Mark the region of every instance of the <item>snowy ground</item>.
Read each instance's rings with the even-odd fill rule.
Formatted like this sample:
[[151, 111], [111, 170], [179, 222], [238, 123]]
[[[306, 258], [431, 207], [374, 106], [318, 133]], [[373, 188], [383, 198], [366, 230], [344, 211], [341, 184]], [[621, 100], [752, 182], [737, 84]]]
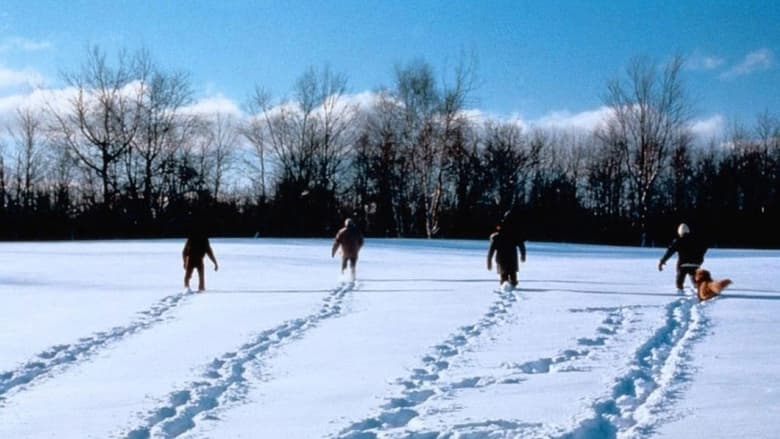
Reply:
[[338, 261], [330, 258], [329, 240], [211, 240], [220, 263], [220, 272], [207, 271], [207, 293], [182, 293], [181, 241], [114, 241], [71, 243], [0, 243], [0, 438], [455, 438], [634, 438], [774, 438], [780, 429], [780, 252], [711, 249], [705, 262], [716, 278], [730, 277], [735, 284], [721, 297], [704, 304], [673, 289], [673, 262], [660, 274], [655, 267], [663, 250], [539, 243], [528, 243], [528, 262], [521, 267], [519, 291], [503, 291], [485, 265], [487, 241], [368, 240], [360, 259], [357, 284], [344, 283], [338, 276]]

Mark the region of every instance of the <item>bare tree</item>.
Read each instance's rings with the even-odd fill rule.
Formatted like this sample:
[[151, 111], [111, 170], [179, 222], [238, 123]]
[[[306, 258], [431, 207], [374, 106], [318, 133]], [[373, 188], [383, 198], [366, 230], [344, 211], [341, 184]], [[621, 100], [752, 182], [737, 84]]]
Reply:
[[329, 69], [325, 68], [321, 73], [319, 78], [318, 97], [319, 107], [317, 113], [317, 119], [315, 139], [318, 145], [316, 149], [314, 161], [317, 168], [317, 186], [333, 191], [337, 190], [339, 174], [344, 170], [349, 149], [355, 140], [356, 130], [354, 124], [358, 109], [357, 105], [348, 103], [345, 99], [346, 87], [346, 78], [342, 75], [332, 73]]
[[756, 123], [756, 136], [762, 152], [766, 155], [767, 158], [770, 158], [780, 150], [780, 119], [766, 110], [758, 115]]
[[594, 214], [601, 217], [612, 218], [620, 217], [623, 213], [624, 200], [626, 189], [626, 173], [624, 169], [623, 151], [621, 143], [609, 140], [616, 140], [609, 136], [594, 136], [594, 145], [589, 151], [584, 167], [587, 191], [586, 203]]
[[[284, 203], [298, 203], [309, 194], [316, 193], [315, 202], [326, 205], [335, 213], [335, 198], [339, 185], [339, 176], [343, 173], [356, 130], [353, 122], [357, 112], [356, 106], [348, 103], [345, 98], [346, 88], [346, 77], [332, 72], [326, 67], [321, 70], [309, 69], [297, 81], [291, 99], [273, 103], [268, 93], [257, 89], [249, 106], [256, 117], [244, 131], [244, 135], [253, 145], [260, 171], [264, 174], [267, 155], [275, 162], [277, 187], [284, 186]], [[265, 174], [258, 179], [265, 188]]]
[[371, 216], [377, 229], [385, 234], [400, 237], [406, 232], [408, 203], [407, 177], [410, 161], [404, 151], [401, 139], [402, 135], [401, 111], [397, 100], [386, 90], [380, 90], [377, 94], [373, 104], [366, 109], [359, 138], [355, 143], [355, 179], [363, 192], [355, 195], [365, 197], [357, 200], [356, 205], [362, 204], [367, 217]]
[[98, 47], [89, 49], [86, 61], [79, 72], [65, 75], [66, 82], [74, 91], [74, 95], [69, 101], [66, 109], [60, 110], [53, 103], [48, 107], [54, 122], [51, 130], [58, 139], [58, 143], [70, 149], [81, 164], [96, 173], [101, 183], [103, 205], [111, 207], [118, 188], [117, 162], [129, 149], [141, 125], [141, 112], [146, 71], [136, 58], [120, 52], [117, 65], [113, 67], [109, 64], [104, 53]]
[[439, 233], [444, 192], [446, 184], [445, 179], [450, 168], [459, 166], [452, 161], [465, 149], [471, 124], [464, 112], [470, 96], [476, 85], [476, 62], [474, 58], [468, 63], [462, 58], [454, 69], [452, 78], [447, 79], [446, 72], [441, 86], [441, 100], [438, 112], [438, 121], [440, 126], [438, 130], [437, 142], [440, 153], [436, 155], [435, 171], [432, 190], [426, 192], [426, 233], [429, 238]]
[[461, 62], [455, 69], [451, 82], [444, 80], [437, 84], [432, 67], [424, 60], [415, 60], [403, 66], [396, 66], [394, 96], [399, 103], [399, 108], [402, 113], [402, 144], [410, 158], [411, 176], [413, 183], [410, 187], [412, 193], [411, 200], [420, 200], [413, 204], [412, 218], [417, 217], [417, 211], [421, 210], [424, 221], [424, 230], [427, 237], [434, 237], [440, 231], [440, 217], [445, 187], [445, 176], [448, 165], [447, 160], [456, 143], [462, 140], [467, 121], [463, 113], [468, 98], [474, 87], [475, 80], [474, 65]]
[[140, 184], [131, 187], [140, 186], [140, 193], [135, 193], [136, 199], [140, 198], [145, 214], [149, 215], [161, 210], [165, 164], [181, 146], [191, 129], [193, 116], [182, 112], [182, 108], [192, 102], [192, 93], [187, 75], [181, 72], [167, 73], [155, 66], [147, 54], [143, 53], [139, 56], [139, 63], [148, 78], [144, 85], [139, 103], [139, 127], [137, 135], [132, 137], [128, 150], [128, 179], [140, 179]]
[[50, 163], [48, 175], [49, 188], [53, 194], [55, 211], [60, 214], [67, 217], [74, 201], [71, 187], [75, 180], [75, 168], [77, 164], [75, 159], [67, 148], [61, 148], [53, 147], [49, 149], [47, 159]]
[[235, 155], [238, 148], [238, 142], [239, 134], [237, 122], [233, 116], [218, 113], [207, 119], [206, 124], [206, 136], [204, 145], [206, 149], [206, 153], [212, 165], [210, 183], [211, 192], [214, 199], [219, 199], [226, 175], [234, 164]]
[[642, 246], [646, 243], [648, 209], [655, 190], [658, 177], [669, 158], [673, 147], [688, 137], [688, 125], [691, 115], [691, 104], [686, 96], [680, 76], [684, 58], [676, 56], [667, 63], [660, 72], [657, 65], [643, 58], [636, 58], [628, 66], [625, 78], [614, 79], [609, 83], [605, 100], [611, 111], [606, 128], [601, 133], [605, 143], [618, 145], [622, 152], [626, 171], [631, 183], [633, 206], [640, 231]]
[[531, 141], [524, 135], [521, 128], [515, 123], [499, 123], [487, 122], [484, 128], [483, 164], [485, 171], [494, 175], [488, 192], [491, 198], [491, 203], [500, 211], [504, 211], [521, 204], [525, 201], [525, 189], [528, 177], [539, 161], [546, 143], [538, 137]]
[[8, 195], [7, 190], [7, 173], [5, 159], [5, 145], [2, 141], [0, 138], [0, 209], [6, 209]]
[[250, 178], [259, 190], [259, 196], [261, 200], [267, 200], [267, 180], [266, 175], [268, 139], [265, 128], [267, 122], [263, 116], [263, 109], [267, 107], [268, 97], [262, 90], [256, 89], [254, 95], [247, 105], [247, 110], [249, 117], [245, 124], [240, 127], [240, 132], [252, 148], [252, 156], [254, 160], [248, 161], [246, 163], [252, 171]]
[[438, 177], [443, 173], [442, 162], [443, 151], [440, 144], [436, 141], [436, 118], [441, 100], [432, 67], [424, 60], [416, 60], [404, 66], [397, 66], [395, 72], [394, 98], [398, 101], [402, 124], [400, 137], [403, 151], [409, 158], [410, 176], [409, 195], [409, 207], [413, 225], [415, 225], [420, 211], [424, 219], [424, 231], [429, 238], [433, 234], [432, 214], [431, 210], [435, 201], [442, 195]]
[[27, 211], [31, 209], [36, 190], [44, 177], [46, 161], [44, 157], [45, 151], [45, 135], [41, 115], [30, 109], [17, 109], [13, 127], [9, 127], [9, 134], [15, 145], [16, 198], [23, 209]]

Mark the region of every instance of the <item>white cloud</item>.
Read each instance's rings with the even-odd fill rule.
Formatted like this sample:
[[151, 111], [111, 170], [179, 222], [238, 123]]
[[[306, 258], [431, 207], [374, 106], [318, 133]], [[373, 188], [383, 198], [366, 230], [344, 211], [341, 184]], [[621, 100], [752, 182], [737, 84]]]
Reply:
[[481, 124], [489, 120], [493, 120], [497, 119], [480, 109], [471, 108], [473, 109], [467, 109], [463, 111], [463, 113], [467, 119], [473, 123]]
[[[329, 100], [330, 104], [335, 106], [336, 110], [339, 111], [345, 108], [357, 108], [361, 110], [366, 110], [370, 109], [381, 100], [381, 94], [373, 91], [364, 91], [353, 94], [347, 94], [339, 95], [336, 100]], [[300, 111], [300, 108], [293, 102], [286, 100], [274, 104], [267, 109], [267, 115], [272, 117], [284, 113], [295, 113]], [[313, 110], [315, 114], [325, 111], [321, 105]], [[262, 117], [265, 113], [265, 109], [260, 114], [248, 115], [246, 117]]]
[[69, 102], [76, 94], [76, 90], [72, 88], [66, 88], [62, 89], [37, 89], [29, 92], [0, 96], [0, 127], [4, 127], [12, 125], [15, 119], [17, 110], [22, 109], [29, 109], [33, 111], [41, 111], [47, 108], [51, 108], [57, 111], [63, 111], [68, 108]]
[[380, 94], [370, 91], [365, 91], [356, 94], [352, 94], [341, 96], [345, 104], [350, 105], [356, 105], [363, 109], [369, 108], [375, 104], [379, 100]]
[[763, 48], [747, 54], [743, 60], [738, 64], [734, 66], [720, 75], [721, 79], [730, 79], [750, 74], [759, 71], [768, 70], [774, 66], [775, 58], [774, 53], [771, 49]]
[[44, 82], [44, 78], [40, 73], [33, 69], [28, 68], [21, 70], [16, 70], [7, 68], [0, 65], [0, 90], [23, 86], [30, 87], [38, 87], [42, 86]]
[[690, 128], [695, 137], [704, 141], [721, 137], [724, 132], [725, 126], [725, 119], [721, 114], [716, 114], [707, 118], [691, 121]]
[[696, 52], [686, 60], [685, 67], [689, 70], [712, 70], [721, 66], [725, 63], [725, 59], [717, 56], [706, 55]]
[[593, 110], [589, 110], [577, 113], [572, 113], [568, 111], [554, 111], [536, 120], [530, 121], [531, 126], [542, 128], [551, 128], [567, 130], [584, 131], [592, 131], [604, 122], [611, 115], [611, 111], [606, 105]]
[[[518, 113], [507, 115], [498, 115], [475, 108], [464, 110], [464, 114], [473, 122], [479, 124], [488, 121], [511, 123], [516, 125], [525, 131], [537, 128], [584, 132], [591, 132], [605, 122], [612, 112], [608, 107], [602, 106], [589, 110], [573, 113], [567, 110], [553, 111], [536, 119], [529, 119]], [[12, 120], [18, 108], [29, 108], [36, 110], [51, 107], [60, 111], [66, 109], [76, 92], [72, 87], [61, 89], [39, 89], [0, 96], [0, 127]], [[182, 108], [183, 113], [206, 115], [222, 114], [242, 119], [253, 117], [241, 110], [240, 104], [221, 94], [217, 93], [200, 99], [189, 106]], [[705, 118], [692, 121], [689, 127], [697, 139], [706, 140], [721, 137], [725, 130], [725, 119], [720, 113]], [[341, 96], [344, 105], [358, 105], [363, 109], [369, 109], [380, 97], [378, 93], [369, 91]], [[270, 113], [282, 111], [298, 111], [285, 101], [271, 108]], [[137, 84], [130, 84], [124, 91], [129, 94]], [[0, 68], [0, 79], [4, 71]]]
[[244, 114], [237, 103], [221, 94], [217, 94], [200, 99], [191, 105], [183, 108], [182, 111], [185, 113], [201, 115], [208, 115], [217, 114], [232, 115], [238, 117], [243, 117]]
[[19, 37], [11, 37], [0, 41], [0, 53], [14, 51], [31, 52], [45, 50], [49, 49], [53, 47], [51, 43], [47, 41], [36, 41]]
[[514, 124], [524, 131], [536, 129], [586, 132], [590, 132], [603, 123], [610, 114], [609, 108], [603, 106], [595, 109], [574, 113], [567, 110], [553, 111], [536, 119], [530, 119], [518, 113], [513, 113], [509, 115], [501, 115], [477, 109], [468, 109], [463, 112], [473, 123], [480, 124], [491, 121], [503, 123]]
[[[537, 119], [526, 119], [516, 113], [506, 118], [484, 113], [479, 110], [469, 110], [469, 116], [473, 115], [472, 120], [490, 120], [507, 122], [516, 124], [524, 130], [539, 128], [574, 132], [590, 133], [604, 123], [611, 115], [612, 110], [608, 107], [602, 105], [601, 107], [576, 113], [565, 110], [551, 112]], [[725, 130], [726, 120], [720, 113], [701, 119], [696, 119], [690, 122], [689, 126], [695, 138], [704, 141], [722, 136]]]

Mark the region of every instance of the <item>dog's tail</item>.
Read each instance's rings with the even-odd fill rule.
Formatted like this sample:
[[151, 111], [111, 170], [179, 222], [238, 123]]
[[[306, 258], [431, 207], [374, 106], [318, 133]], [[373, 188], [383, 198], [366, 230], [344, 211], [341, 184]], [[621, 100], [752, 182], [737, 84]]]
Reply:
[[733, 282], [729, 279], [723, 279], [716, 281], [712, 282], [711, 287], [713, 291], [717, 294], [719, 293], [731, 284]]

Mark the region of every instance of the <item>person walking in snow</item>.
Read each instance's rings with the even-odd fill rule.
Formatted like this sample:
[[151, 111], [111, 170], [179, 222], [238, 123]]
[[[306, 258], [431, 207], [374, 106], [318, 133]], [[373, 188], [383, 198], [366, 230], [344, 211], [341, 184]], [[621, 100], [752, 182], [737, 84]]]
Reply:
[[674, 239], [658, 263], [658, 270], [662, 271], [665, 263], [674, 253], [678, 254], [676, 269], [676, 273], [675, 284], [678, 290], [683, 290], [684, 281], [686, 276], [690, 276], [692, 284], [696, 287], [696, 283], [694, 279], [694, 275], [697, 269], [702, 265], [707, 248], [703, 243], [696, 235], [691, 233], [690, 228], [685, 223], [681, 223], [677, 229], [678, 238]]
[[513, 288], [517, 285], [517, 273], [519, 269], [517, 250], [519, 249], [520, 253], [520, 261], [525, 263], [526, 257], [526, 249], [524, 239], [519, 229], [519, 225], [510, 212], [508, 212], [496, 227], [496, 231], [490, 235], [489, 241], [490, 243], [487, 258], [487, 269], [491, 271], [494, 254], [495, 255], [496, 269], [501, 285], [508, 281]]
[[348, 262], [350, 267], [350, 279], [355, 282], [356, 274], [356, 266], [359, 252], [363, 245], [364, 239], [362, 234], [353, 220], [347, 217], [344, 227], [337, 232], [332, 248], [332, 257], [334, 257], [340, 246], [342, 257], [341, 273], [343, 274], [347, 267]]
[[185, 271], [184, 284], [185, 288], [190, 289], [189, 283], [194, 270], [198, 270], [199, 282], [198, 291], [205, 291], [205, 285], [204, 258], [207, 255], [214, 265], [214, 270], [218, 271], [218, 264], [211, 247], [208, 239], [204, 233], [194, 232], [189, 234], [182, 252], [183, 266]]

